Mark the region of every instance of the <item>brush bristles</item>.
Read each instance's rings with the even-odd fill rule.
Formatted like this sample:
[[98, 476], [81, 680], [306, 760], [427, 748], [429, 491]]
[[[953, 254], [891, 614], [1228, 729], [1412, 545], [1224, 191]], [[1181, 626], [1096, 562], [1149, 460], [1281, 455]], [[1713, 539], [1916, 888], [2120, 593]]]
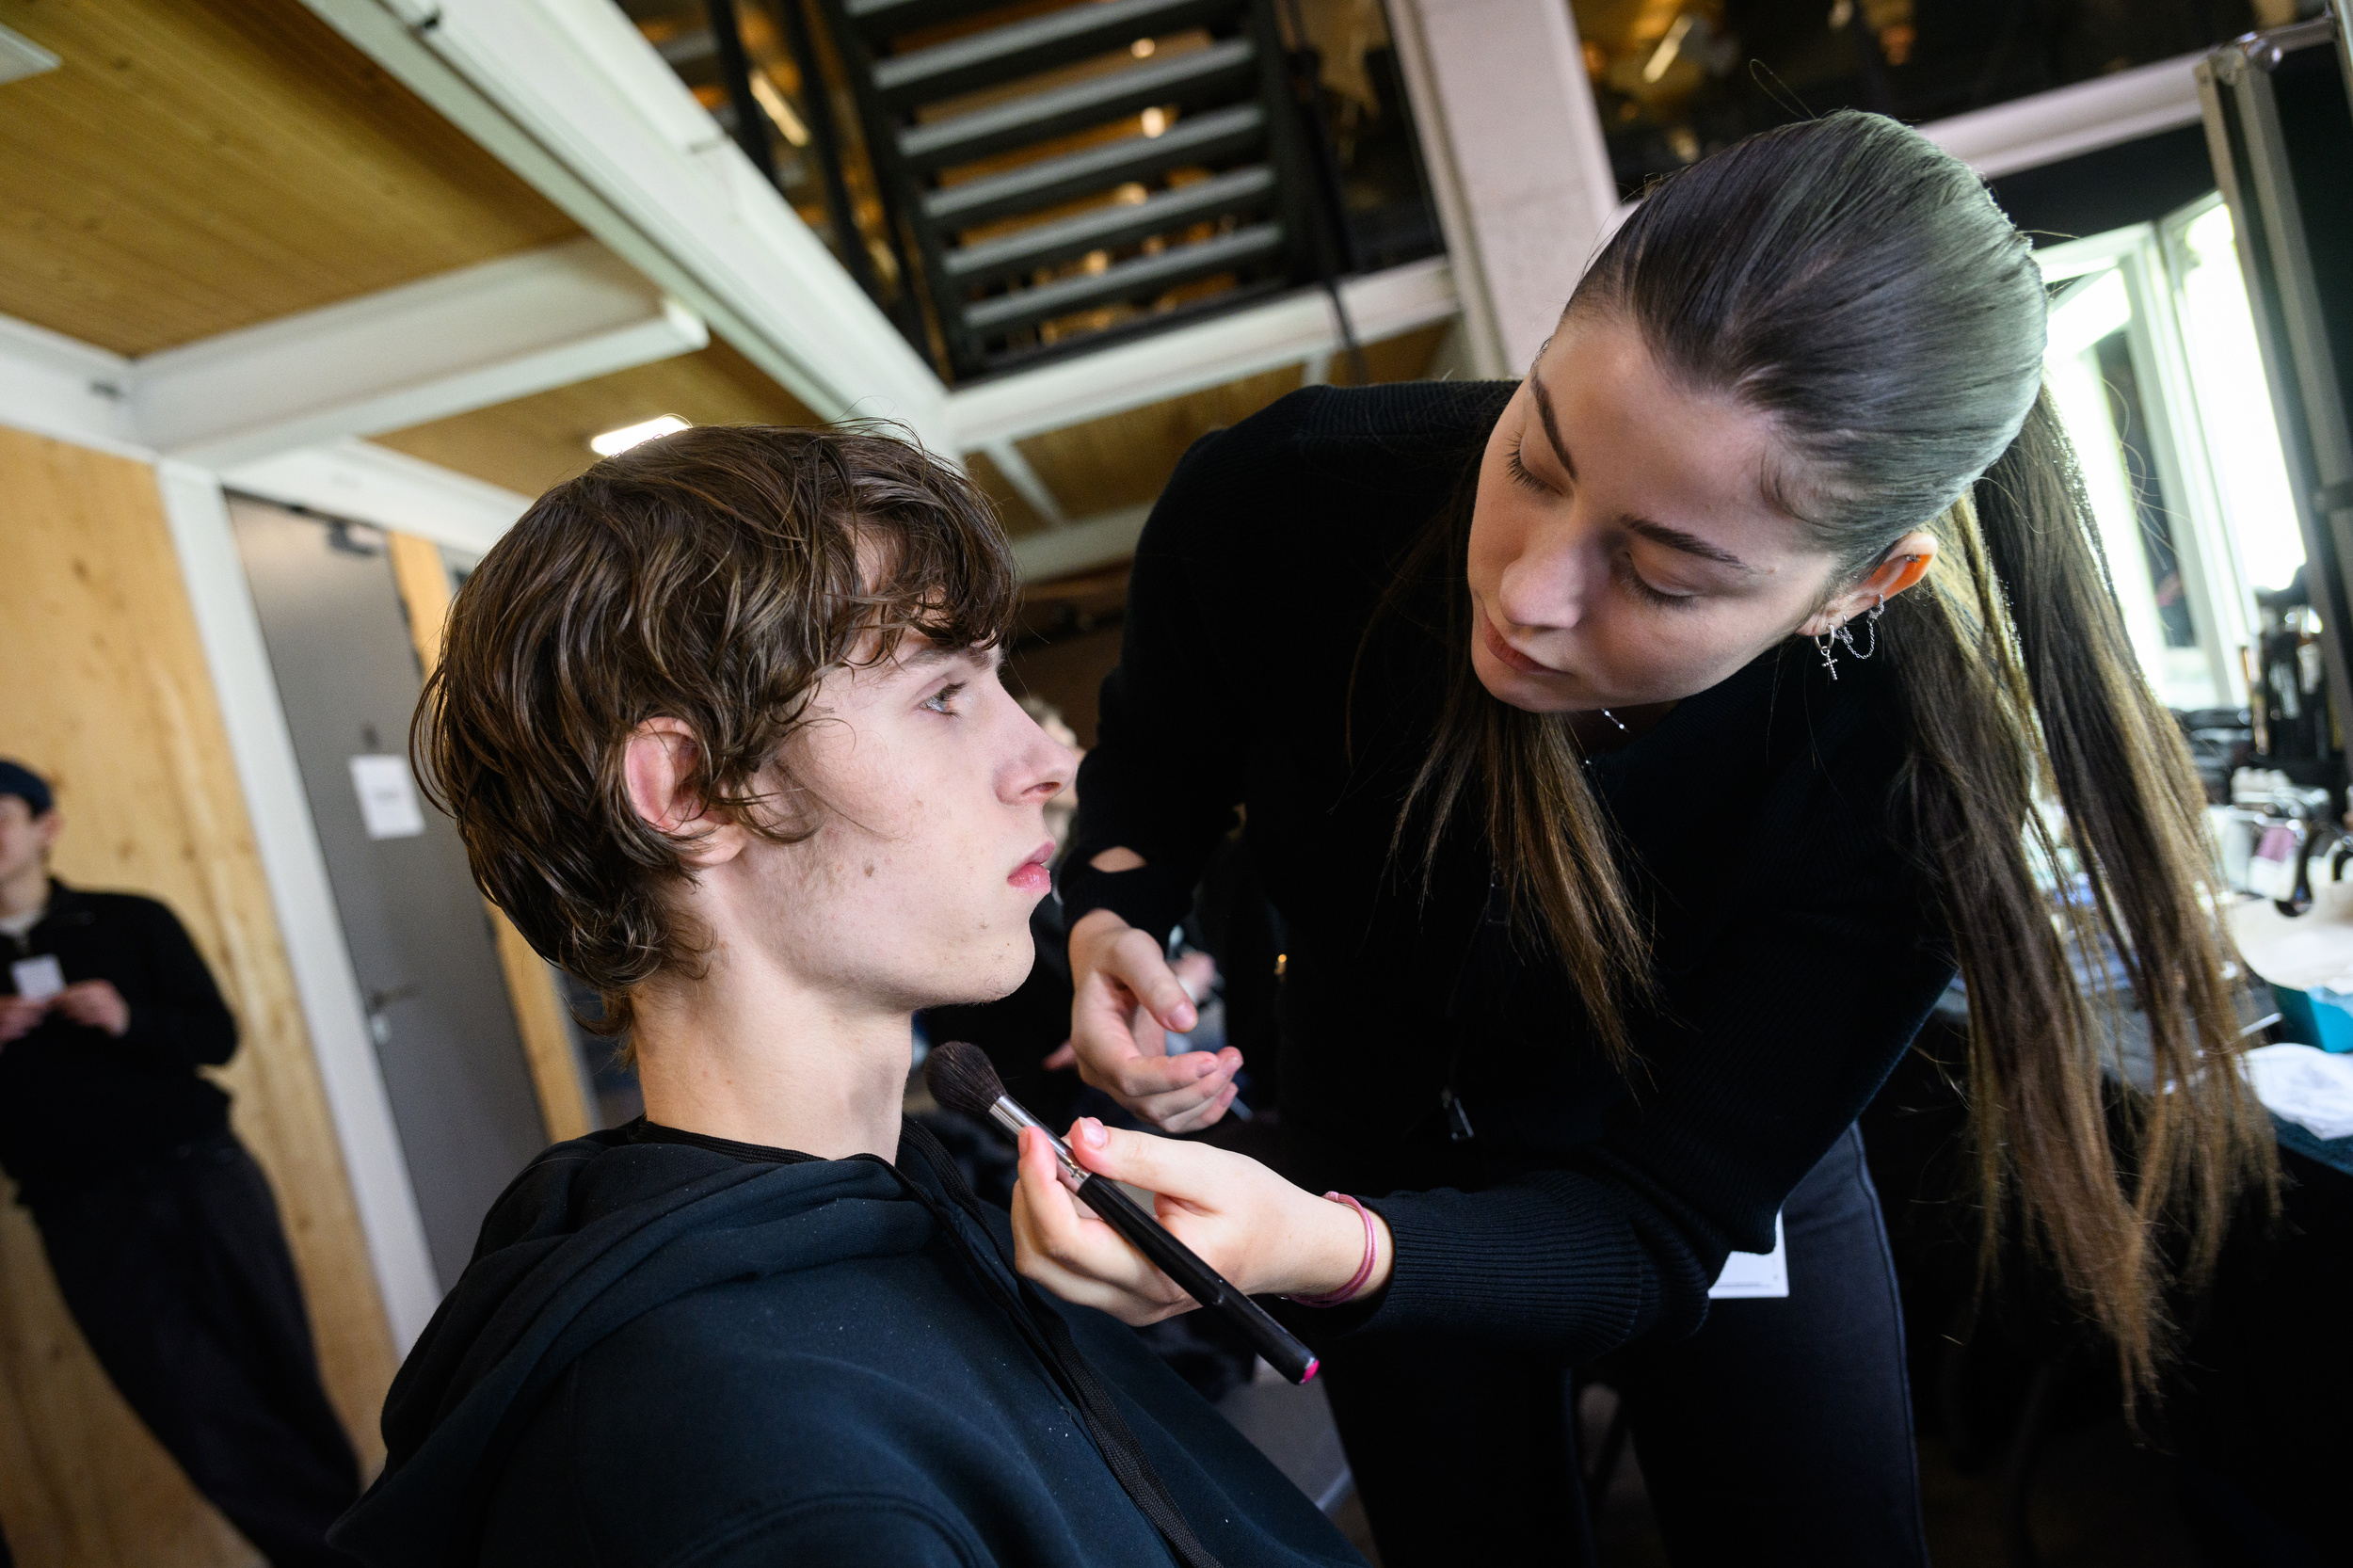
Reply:
[[947, 1109], [985, 1122], [993, 1106], [1005, 1092], [994, 1065], [984, 1050], [968, 1042], [950, 1041], [933, 1047], [923, 1064], [924, 1080], [935, 1100]]

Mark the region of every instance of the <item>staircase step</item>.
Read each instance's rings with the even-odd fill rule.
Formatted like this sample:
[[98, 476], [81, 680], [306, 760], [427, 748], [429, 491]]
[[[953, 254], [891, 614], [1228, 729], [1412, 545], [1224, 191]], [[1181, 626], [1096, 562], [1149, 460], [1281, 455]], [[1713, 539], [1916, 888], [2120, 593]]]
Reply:
[[922, 215], [936, 226], [952, 232], [1095, 192], [1188, 164], [1211, 163], [1255, 150], [1264, 140], [1265, 112], [1254, 102], [1182, 118], [1160, 137], [1136, 136], [924, 193]]
[[1267, 221], [1203, 241], [1117, 264], [1101, 273], [1080, 275], [975, 302], [961, 312], [968, 330], [984, 336], [1088, 308], [1155, 292], [1209, 274], [1281, 254], [1287, 242], [1283, 225]]
[[1204, 24], [1239, 8], [1243, 0], [1084, 0], [1061, 9], [901, 55], [885, 56], [874, 61], [873, 77], [880, 99], [898, 109], [1027, 76], [1064, 64], [1123, 49], [1138, 39], [1156, 37]]
[[1064, 261], [1097, 248], [1113, 248], [1209, 218], [1262, 210], [1274, 199], [1278, 183], [1273, 168], [1261, 164], [1154, 194], [1141, 202], [1106, 206], [952, 250], [945, 258], [946, 272], [958, 282], [992, 280]]
[[939, 120], [905, 127], [897, 134], [901, 155], [913, 168], [927, 169], [969, 160], [1113, 120], [1157, 104], [1180, 104], [1247, 84], [1257, 69], [1256, 49], [1248, 40], [1237, 38], [1110, 73]]

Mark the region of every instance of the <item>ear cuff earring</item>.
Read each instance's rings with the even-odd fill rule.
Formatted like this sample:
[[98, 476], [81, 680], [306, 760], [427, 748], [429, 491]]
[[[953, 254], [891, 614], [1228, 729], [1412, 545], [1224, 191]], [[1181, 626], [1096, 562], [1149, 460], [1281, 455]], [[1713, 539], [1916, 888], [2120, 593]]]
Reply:
[[1866, 661], [1876, 653], [1876, 623], [1884, 610], [1884, 597], [1875, 594], [1875, 603], [1865, 615], [1866, 632], [1870, 635], [1868, 648], [1857, 648], [1849, 621], [1841, 620], [1813, 639], [1832, 680], [1836, 680], [1835, 648], [1843, 644], [1849, 655], [1858, 661]]

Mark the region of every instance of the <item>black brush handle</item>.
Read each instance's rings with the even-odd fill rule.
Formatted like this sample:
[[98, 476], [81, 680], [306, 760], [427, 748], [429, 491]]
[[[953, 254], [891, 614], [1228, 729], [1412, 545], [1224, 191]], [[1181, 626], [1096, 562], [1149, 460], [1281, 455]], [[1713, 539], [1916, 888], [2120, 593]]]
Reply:
[[1114, 1182], [1100, 1175], [1089, 1175], [1078, 1187], [1078, 1196], [1204, 1307], [1220, 1312], [1243, 1331], [1262, 1357], [1291, 1383], [1304, 1384], [1315, 1375], [1320, 1362], [1313, 1352], [1253, 1300], [1231, 1285], [1137, 1204]]

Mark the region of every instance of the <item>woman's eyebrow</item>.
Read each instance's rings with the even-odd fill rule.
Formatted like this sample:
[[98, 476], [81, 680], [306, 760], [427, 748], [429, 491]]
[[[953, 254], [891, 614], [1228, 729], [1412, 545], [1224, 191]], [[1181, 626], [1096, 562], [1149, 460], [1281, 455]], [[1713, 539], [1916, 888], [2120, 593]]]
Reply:
[[1687, 532], [1640, 517], [1628, 515], [1620, 519], [1621, 526], [1663, 547], [1688, 553], [1747, 572], [1755, 570], [1737, 556]]
[[1576, 466], [1558, 429], [1551, 399], [1540, 377], [1531, 373], [1529, 383], [1539, 415], [1541, 424], [1557, 459], [1572, 481], [1577, 477]]
[[[1620, 519], [1621, 526], [1661, 546], [1748, 572], [1755, 570], [1737, 556], [1690, 533], [1636, 516], [1626, 515]], [[1559, 432], [1550, 395], [1538, 376], [1530, 375], [1529, 384], [1543, 429], [1557, 458], [1572, 481], [1577, 477], [1577, 469]]]

